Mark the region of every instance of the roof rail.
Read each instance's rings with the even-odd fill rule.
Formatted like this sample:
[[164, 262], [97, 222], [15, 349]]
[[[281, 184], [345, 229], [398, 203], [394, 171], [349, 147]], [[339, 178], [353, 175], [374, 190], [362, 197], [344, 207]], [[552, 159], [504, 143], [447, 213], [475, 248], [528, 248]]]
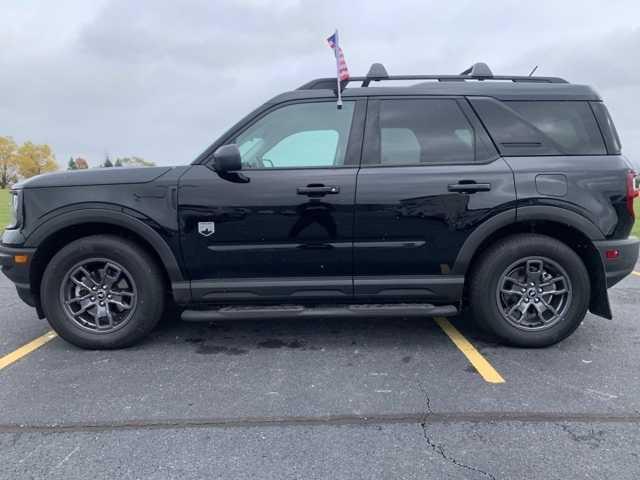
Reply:
[[[484, 63], [476, 63], [459, 75], [389, 75], [385, 67], [380, 63], [373, 63], [366, 77], [360, 76], [352, 77], [348, 80], [340, 83], [343, 90], [350, 82], [362, 82], [361, 87], [368, 87], [372, 81], [377, 82], [391, 80], [436, 80], [441, 82], [450, 81], [466, 81], [470, 80], [483, 81], [511, 81], [517, 83], [523, 82], [538, 83], [569, 83], [564, 79], [557, 77], [523, 76], [515, 76], [493, 75], [489, 67]], [[329, 78], [320, 78], [312, 80], [299, 87], [298, 90], [332, 89], [336, 90], [336, 77]]]

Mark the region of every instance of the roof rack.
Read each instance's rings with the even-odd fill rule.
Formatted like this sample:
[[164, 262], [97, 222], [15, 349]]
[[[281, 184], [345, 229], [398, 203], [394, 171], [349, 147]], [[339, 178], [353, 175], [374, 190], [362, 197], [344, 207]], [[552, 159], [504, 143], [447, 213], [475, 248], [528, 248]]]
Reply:
[[[455, 81], [466, 81], [470, 80], [483, 81], [490, 81], [494, 80], [503, 81], [541, 83], [569, 83], [564, 79], [557, 77], [523, 76], [514, 76], [494, 75], [485, 63], [476, 63], [458, 75], [389, 75], [385, 67], [380, 63], [373, 63], [366, 77], [360, 76], [352, 77], [348, 80], [340, 83], [343, 90], [350, 82], [362, 82], [360, 87], [368, 87], [372, 81], [377, 82], [391, 80], [436, 80], [440, 82]], [[320, 78], [312, 80], [299, 87], [298, 90], [331, 89], [336, 90], [336, 77], [330, 78]]]

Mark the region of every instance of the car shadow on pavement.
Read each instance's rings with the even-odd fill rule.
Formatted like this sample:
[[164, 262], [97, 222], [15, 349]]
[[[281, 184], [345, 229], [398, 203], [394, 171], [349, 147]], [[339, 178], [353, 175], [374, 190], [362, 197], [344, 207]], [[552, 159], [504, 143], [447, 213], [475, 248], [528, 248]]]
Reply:
[[[292, 319], [236, 320], [195, 323], [184, 322], [179, 319], [178, 313], [168, 313], [152, 335], [141, 345], [145, 348], [161, 345], [185, 343], [195, 346], [196, 354], [216, 354], [241, 355], [255, 349], [291, 349], [318, 350], [345, 347], [381, 346], [391, 347], [396, 346], [425, 348], [445, 345], [450, 348], [449, 341], [431, 317], [405, 317], [397, 316], [385, 318], [359, 319], [340, 317], [331, 317], [309, 320]], [[479, 342], [487, 346], [498, 345], [495, 338], [479, 329], [468, 320], [463, 318], [450, 319], [470, 340]]]

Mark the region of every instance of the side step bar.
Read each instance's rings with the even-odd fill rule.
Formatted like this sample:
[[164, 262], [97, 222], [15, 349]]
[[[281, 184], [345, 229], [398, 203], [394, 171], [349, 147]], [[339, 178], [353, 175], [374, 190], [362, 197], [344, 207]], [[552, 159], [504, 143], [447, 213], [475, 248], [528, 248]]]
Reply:
[[404, 317], [413, 316], [433, 317], [438, 316], [446, 317], [455, 316], [458, 312], [457, 308], [452, 305], [437, 306], [429, 304], [357, 304], [355, 305], [330, 305], [310, 307], [299, 305], [271, 306], [240, 306], [234, 307], [230, 306], [203, 310], [184, 310], [181, 316], [182, 320], [190, 322], [205, 322], [219, 320], [248, 319], [301, 318], [314, 318], [331, 316], [368, 318], [375, 317], [400, 316]]

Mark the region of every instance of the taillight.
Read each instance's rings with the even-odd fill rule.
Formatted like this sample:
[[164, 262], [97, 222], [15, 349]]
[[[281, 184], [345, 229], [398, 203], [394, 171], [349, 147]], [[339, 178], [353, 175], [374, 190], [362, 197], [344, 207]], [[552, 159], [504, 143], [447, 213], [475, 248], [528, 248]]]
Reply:
[[640, 195], [640, 177], [636, 176], [635, 171], [629, 171], [627, 175], [627, 205], [629, 212], [633, 218], [635, 218], [634, 205], [634, 199]]

